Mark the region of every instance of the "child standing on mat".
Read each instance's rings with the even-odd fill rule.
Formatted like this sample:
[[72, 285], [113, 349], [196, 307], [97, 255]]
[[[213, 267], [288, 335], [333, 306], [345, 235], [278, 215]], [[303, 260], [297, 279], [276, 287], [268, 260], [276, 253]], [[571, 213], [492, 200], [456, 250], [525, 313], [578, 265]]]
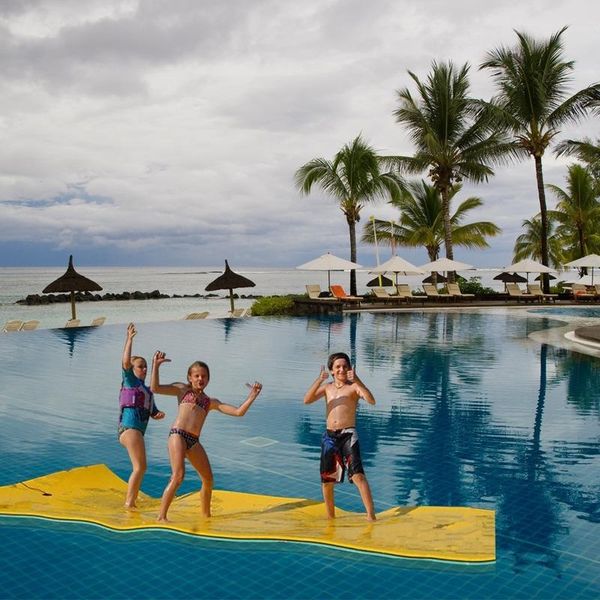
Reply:
[[329, 356], [327, 367], [333, 378], [333, 383], [325, 383], [329, 376], [324, 367], [304, 397], [304, 404], [310, 404], [325, 397], [326, 411], [326, 430], [322, 438], [320, 466], [323, 497], [326, 509], [327, 517], [331, 519], [335, 517], [334, 484], [342, 482], [347, 469], [348, 479], [357, 486], [367, 513], [367, 520], [376, 521], [374, 506], [370, 488], [364, 473], [360, 453], [358, 437], [355, 426], [357, 405], [360, 398], [364, 398], [369, 404], [374, 405], [375, 400], [371, 392], [363, 383], [352, 368], [349, 357], [344, 353], [334, 353]]
[[127, 333], [122, 358], [122, 384], [119, 397], [120, 413], [118, 430], [119, 442], [127, 449], [132, 465], [132, 472], [129, 478], [125, 504], [126, 508], [134, 508], [147, 466], [144, 436], [150, 417], [157, 419], [163, 419], [165, 414], [156, 407], [151, 390], [144, 383], [147, 372], [147, 364], [144, 358], [137, 356], [132, 356], [132, 349], [133, 339], [137, 332], [134, 324], [130, 323], [127, 328]]
[[207, 454], [198, 440], [209, 411], [214, 410], [226, 415], [240, 417], [245, 414], [261, 391], [262, 383], [246, 384], [250, 389], [247, 399], [238, 407], [222, 402], [206, 395], [204, 391], [209, 382], [210, 374], [208, 365], [201, 361], [196, 361], [188, 368], [187, 383], [177, 382], [166, 385], [160, 383], [159, 368], [165, 362], [170, 362], [164, 352], [157, 351], [154, 356], [151, 384], [151, 388], [154, 393], [176, 396], [178, 401], [178, 414], [169, 432], [168, 447], [172, 473], [170, 480], [163, 493], [158, 520], [167, 521], [167, 512], [184, 477], [185, 471], [185, 459], [187, 458], [198, 473], [202, 481], [201, 494], [201, 514], [205, 517], [211, 517], [211, 500], [213, 485], [213, 475]]

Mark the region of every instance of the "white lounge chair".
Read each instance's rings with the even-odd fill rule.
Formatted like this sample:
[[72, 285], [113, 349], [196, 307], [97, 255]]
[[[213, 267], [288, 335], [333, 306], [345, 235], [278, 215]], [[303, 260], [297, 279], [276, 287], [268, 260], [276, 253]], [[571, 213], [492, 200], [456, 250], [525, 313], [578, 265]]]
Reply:
[[401, 302], [407, 302], [407, 299], [401, 296], [397, 295], [390, 295], [387, 290], [383, 287], [376, 286], [372, 288], [372, 292], [376, 299], [383, 302], [388, 303], [393, 303], [398, 304]]
[[80, 320], [78, 319], [71, 319], [67, 321], [64, 327], [67, 328], [79, 327], [80, 325]]
[[196, 312], [188, 314], [185, 318], [185, 320], [193, 320], [202, 319], [206, 318], [209, 314], [209, 312], [208, 311], [204, 311], [202, 312]]
[[507, 282], [505, 285], [510, 298], [515, 299], [519, 302], [529, 302], [540, 301], [540, 298], [528, 293], [523, 292], [523, 290], [519, 287], [517, 283]]
[[19, 330], [21, 331], [36, 330], [40, 322], [39, 320], [30, 320], [23, 322]]
[[333, 297], [321, 296], [322, 292], [321, 287], [317, 284], [306, 284], [306, 289], [309, 299], [322, 301], [320, 300], [336, 300]]
[[103, 325], [106, 319], [106, 317], [98, 317], [94, 319], [93, 319], [91, 323], [91, 326], [99, 326]]
[[9, 320], [4, 324], [3, 331], [4, 332], [8, 332], [19, 331], [23, 323], [23, 321], [19, 320]]
[[408, 302], [415, 301], [420, 301], [422, 302], [428, 298], [424, 295], [413, 295], [411, 290], [409, 284], [405, 283], [400, 283], [396, 285], [398, 296], [404, 299]]
[[446, 286], [448, 293], [451, 297], [458, 299], [465, 299], [474, 300], [475, 295], [470, 293], [462, 293], [458, 284], [459, 283], [453, 283], [447, 282]]
[[449, 301], [455, 299], [449, 294], [440, 294], [437, 289], [435, 285], [428, 283], [423, 283], [423, 288], [427, 297], [428, 298], [437, 301]]
[[537, 284], [527, 284], [527, 288], [529, 293], [530, 294], [537, 297], [542, 301], [550, 301], [554, 302], [558, 296], [558, 294], [546, 294], [542, 291], [541, 286], [538, 282]]

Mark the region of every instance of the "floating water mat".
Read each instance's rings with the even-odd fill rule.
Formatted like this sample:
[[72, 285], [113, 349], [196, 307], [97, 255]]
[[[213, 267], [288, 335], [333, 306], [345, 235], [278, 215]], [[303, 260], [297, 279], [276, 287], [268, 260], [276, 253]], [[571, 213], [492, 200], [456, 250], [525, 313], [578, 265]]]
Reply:
[[136, 510], [126, 510], [123, 506], [127, 485], [104, 464], [77, 468], [6, 486], [0, 487], [0, 515], [32, 516], [64, 521], [89, 522], [119, 531], [158, 529], [174, 531], [204, 537], [234, 540], [273, 540], [316, 544], [401, 557], [437, 559], [466, 562], [489, 562], [495, 560], [495, 511], [461, 507], [397, 507], [378, 513], [376, 522], [367, 522], [365, 515], [337, 509], [335, 521], [326, 519], [323, 503], [305, 499], [268, 496], [216, 490], [213, 494], [212, 517], [207, 519], [199, 515], [199, 492], [177, 497], [169, 509], [169, 523], [156, 522], [160, 500], [140, 493]]

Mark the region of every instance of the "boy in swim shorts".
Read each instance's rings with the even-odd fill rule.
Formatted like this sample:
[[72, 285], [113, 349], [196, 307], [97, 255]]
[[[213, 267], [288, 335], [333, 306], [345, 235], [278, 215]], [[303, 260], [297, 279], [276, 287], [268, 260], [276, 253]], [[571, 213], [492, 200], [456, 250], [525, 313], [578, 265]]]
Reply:
[[334, 485], [343, 481], [346, 471], [349, 480], [357, 486], [367, 513], [367, 519], [371, 521], [376, 520], [374, 505], [369, 484], [366, 478], [361, 460], [358, 436], [355, 425], [358, 400], [363, 397], [370, 405], [375, 405], [375, 399], [370, 391], [359, 378], [351, 366], [349, 357], [344, 353], [334, 353], [329, 357], [327, 367], [333, 378], [333, 382], [327, 383], [329, 375], [325, 367], [321, 367], [321, 372], [304, 396], [304, 404], [310, 404], [324, 397], [326, 405], [326, 430], [322, 439], [320, 464], [322, 489], [326, 509], [327, 517], [331, 519], [335, 517]]

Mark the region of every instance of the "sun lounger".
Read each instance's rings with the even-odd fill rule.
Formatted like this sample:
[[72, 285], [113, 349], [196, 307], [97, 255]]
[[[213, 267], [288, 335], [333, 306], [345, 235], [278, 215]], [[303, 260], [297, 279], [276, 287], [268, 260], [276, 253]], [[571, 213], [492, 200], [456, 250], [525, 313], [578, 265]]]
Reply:
[[519, 302], [529, 302], [540, 301], [540, 298], [528, 293], [523, 292], [523, 290], [515, 283], [507, 282], [505, 285], [510, 298], [515, 299]]
[[407, 302], [418, 301], [422, 302], [428, 298], [424, 295], [413, 295], [411, 290], [409, 284], [401, 283], [396, 285], [398, 297], [405, 299]]
[[581, 301], [592, 301], [597, 298], [596, 294], [589, 291], [586, 285], [582, 284], [573, 283], [571, 289], [573, 297], [576, 302]]
[[335, 300], [337, 299], [331, 296], [322, 295], [323, 293], [319, 285], [317, 284], [306, 284], [306, 288], [309, 299], [316, 300]]
[[377, 300], [386, 303], [394, 303], [398, 304], [407, 302], [407, 299], [401, 296], [397, 295], [390, 295], [386, 289], [382, 287], [377, 286], [372, 288], [372, 292]]
[[80, 320], [78, 319], [71, 319], [67, 321], [64, 327], [66, 328], [79, 327], [80, 325]]
[[465, 299], [474, 300], [475, 295], [470, 293], [462, 293], [458, 284], [459, 283], [452, 283], [448, 282], [446, 285], [448, 293], [450, 296], [456, 299]]
[[24, 331], [35, 330], [38, 326], [40, 322], [38, 321], [40, 320], [30, 320], [23, 322], [19, 330], [20, 331]]
[[189, 314], [184, 318], [187, 320], [191, 320], [202, 319], [206, 318], [209, 314], [209, 312], [208, 311], [204, 311], [202, 312], [194, 312]]
[[231, 311], [229, 312], [229, 316], [236, 318], [239, 318], [244, 317], [248, 315], [248, 309], [244, 308], [238, 308]]
[[341, 285], [330, 285], [330, 290], [333, 295], [336, 299], [351, 303], [359, 304], [364, 299], [359, 296], [349, 296]]
[[19, 331], [23, 323], [23, 321], [19, 320], [9, 320], [4, 324], [3, 331], [4, 332], [8, 332]]
[[106, 319], [106, 317], [102, 317], [99, 317], [92, 320], [91, 325], [92, 326], [99, 326], [103, 325]]
[[439, 301], [450, 301], [454, 299], [452, 295], [446, 294], [440, 294], [435, 286], [435, 285], [427, 283], [423, 283], [423, 288], [428, 299]]
[[546, 294], [542, 291], [540, 283], [536, 284], [528, 284], [527, 287], [529, 294], [538, 297], [542, 301], [550, 301], [554, 302], [558, 296], [558, 294]]

